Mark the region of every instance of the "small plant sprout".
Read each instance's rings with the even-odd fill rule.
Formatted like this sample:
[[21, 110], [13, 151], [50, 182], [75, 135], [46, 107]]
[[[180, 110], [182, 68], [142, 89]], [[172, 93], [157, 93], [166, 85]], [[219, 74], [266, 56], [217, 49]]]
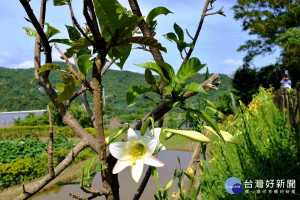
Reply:
[[149, 138], [141, 136], [140, 131], [135, 131], [131, 128], [129, 128], [127, 138], [128, 136], [128, 142], [115, 142], [110, 144], [109, 148], [111, 153], [114, 157], [118, 159], [116, 164], [113, 169], [114, 174], [118, 173], [127, 167], [131, 165], [131, 171], [132, 177], [136, 183], [138, 182], [142, 174], [144, 164], [156, 167], [161, 167], [165, 165], [152, 155], [153, 154], [159, 142], [160, 141], [154, 138]]

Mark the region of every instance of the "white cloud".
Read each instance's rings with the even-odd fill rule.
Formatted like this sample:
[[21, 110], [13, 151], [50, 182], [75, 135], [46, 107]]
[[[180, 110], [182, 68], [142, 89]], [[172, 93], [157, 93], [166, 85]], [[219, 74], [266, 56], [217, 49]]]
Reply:
[[34, 66], [34, 62], [32, 61], [26, 61], [16, 66], [15, 68], [33, 68]]
[[244, 61], [240, 60], [226, 59], [224, 62], [229, 65], [237, 66], [238, 67], [242, 65], [244, 63], [242, 62]]

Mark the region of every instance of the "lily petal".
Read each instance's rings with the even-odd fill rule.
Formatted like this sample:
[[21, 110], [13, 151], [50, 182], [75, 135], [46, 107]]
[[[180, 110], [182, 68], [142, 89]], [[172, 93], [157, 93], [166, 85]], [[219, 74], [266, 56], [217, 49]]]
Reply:
[[132, 166], [131, 171], [132, 177], [136, 183], [138, 182], [141, 176], [143, 171], [144, 163], [143, 159], [138, 159], [137, 161], [136, 159], [135, 165]]
[[109, 145], [109, 148], [110, 152], [115, 158], [125, 160], [130, 159], [130, 157], [126, 152], [126, 148], [127, 144], [124, 142], [114, 142]]
[[[159, 142], [161, 132], [161, 128], [154, 128], [154, 139], [155, 137]], [[151, 131], [152, 133], [153, 131], [153, 130]]]
[[160, 150], [167, 150], [166, 147], [161, 144], [159, 146]]
[[144, 162], [145, 164], [157, 167], [161, 167], [165, 165], [159, 160], [153, 156], [150, 157], [146, 157], [144, 160]]
[[118, 160], [113, 169], [113, 174], [117, 174], [118, 173], [127, 167], [130, 166], [130, 160], [126, 160], [124, 161]]
[[146, 145], [147, 149], [146, 154], [145, 152], [145, 156], [149, 156], [148, 157], [153, 154], [153, 153], [155, 150], [158, 143], [158, 140], [156, 139], [152, 139], [148, 141]]
[[134, 141], [140, 139], [140, 138], [136, 132], [136, 131], [131, 128], [129, 128], [128, 131], [127, 138], [129, 142]]

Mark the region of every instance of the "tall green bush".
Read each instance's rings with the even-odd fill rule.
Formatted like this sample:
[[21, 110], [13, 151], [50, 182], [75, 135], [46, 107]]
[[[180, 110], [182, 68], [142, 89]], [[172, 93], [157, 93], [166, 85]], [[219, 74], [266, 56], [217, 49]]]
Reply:
[[[300, 147], [295, 144], [295, 134], [288, 123], [286, 118], [275, 106], [271, 92], [260, 88], [258, 93], [247, 107], [242, 105], [239, 114], [235, 117], [228, 117], [231, 118], [221, 125], [230, 133], [234, 135], [240, 141], [240, 145], [228, 144], [220, 146], [220, 143], [213, 143], [210, 149], [210, 160], [203, 163], [200, 182], [201, 182], [202, 199], [295, 199], [298, 197], [294, 194], [279, 193], [277, 194], [259, 194], [255, 185], [255, 180], [263, 180], [264, 185], [264, 189], [266, 189], [265, 181], [273, 179], [276, 186], [276, 180], [293, 180], [300, 181], [299, 176], [300, 171], [299, 162], [299, 158], [297, 158], [297, 149]], [[249, 194], [245, 194], [245, 188], [243, 194], [235, 195], [227, 193], [224, 186], [226, 180], [231, 177], [237, 177], [242, 183], [244, 188], [245, 181], [253, 181], [253, 188], [249, 190]]]

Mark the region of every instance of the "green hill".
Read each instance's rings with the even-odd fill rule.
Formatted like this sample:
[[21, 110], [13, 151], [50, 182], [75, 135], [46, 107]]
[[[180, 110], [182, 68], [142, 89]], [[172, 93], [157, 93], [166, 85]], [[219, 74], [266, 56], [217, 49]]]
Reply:
[[[33, 77], [34, 71], [33, 69], [11, 69], [0, 67], [0, 111], [34, 110], [35, 109], [44, 109], [49, 102], [48, 98], [44, 92], [39, 90], [39, 86], [36, 82], [30, 83]], [[136, 105], [128, 108], [126, 102], [126, 93], [130, 86], [139, 84], [141, 85], [148, 86], [144, 79], [144, 75], [142, 74], [126, 71], [108, 70], [103, 78], [103, 84], [105, 89], [106, 103], [108, 105], [122, 113], [132, 113], [140, 106], [148, 103], [142, 98], [138, 98]], [[205, 97], [212, 101], [216, 101], [219, 92], [228, 91], [231, 84], [231, 79], [226, 75], [220, 73], [220, 79], [222, 83], [218, 91], [212, 91]], [[60, 81], [60, 72], [51, 72], [50, 79], [54, 85]], [[188, 80], [200, 83], [204, 80], [204, 74], [198, 74], [190, 80]], [[79, 96], [78, 103], [83, 102]], [[66, 65], [63, 63], [59, 62], [62, 67]], [[190, 103], [197, 102], [192, 100], [191, 99]]]

